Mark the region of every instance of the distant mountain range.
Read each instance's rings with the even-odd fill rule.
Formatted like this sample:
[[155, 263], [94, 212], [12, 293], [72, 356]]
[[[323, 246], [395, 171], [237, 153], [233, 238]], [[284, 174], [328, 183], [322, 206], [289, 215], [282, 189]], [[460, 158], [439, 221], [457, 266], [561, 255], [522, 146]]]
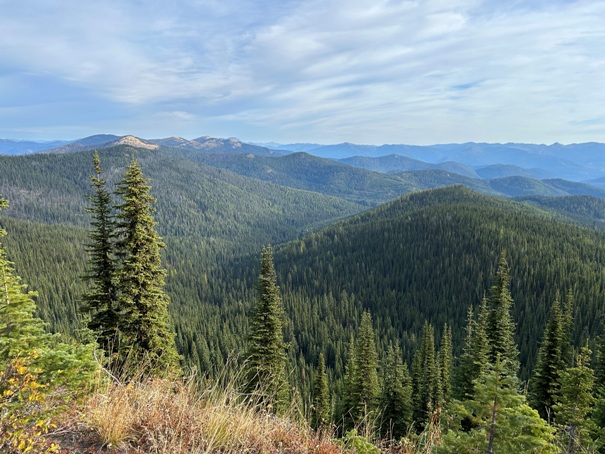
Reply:
[[327, 145], [309, 143], [283, 144], [272, 142], [257, 144], [246, 143], [234, 138], [223, 139], [204, 136], [192, 140], [176, 137], [157, 139], [145, 139], [132, 136], [120, 136], [100, 134], [73, 141], [35, 142], [15, 141], [0, 139], [0, 154], [25, 154], [41, 152], [56, 154], [106, 148], [122, 145], [128, 145], [138, 148], [151, 149], [162, 148], [209, 154], [234, 155], [250, 155], [266, 157], [274, 157], [303, 152], [322, 158], [338, 161], [345, 165], [383, 173], [424, 170], [441, 170], [470, 178], [485, 179], [503, 178], [516, 176], [540, 180], [557, 178], [588, 183], [605, 188], [605, 144], [595, 142], [569, 145], [554, 144], [550, 145], [509, 143], [503, 144], [473, 143], [422, 146], [394, 144], [376, 146], [347, 143]]

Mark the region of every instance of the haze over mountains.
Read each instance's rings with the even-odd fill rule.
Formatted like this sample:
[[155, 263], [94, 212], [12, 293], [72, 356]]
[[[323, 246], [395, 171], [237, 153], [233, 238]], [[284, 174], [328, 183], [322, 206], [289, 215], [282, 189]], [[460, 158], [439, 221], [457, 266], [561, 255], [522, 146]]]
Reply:
[[268, 143], [251, 144], [232, 138], [223, 139], [204, 136], [189, 140], [179, 137], [172, 137], [160, 139], [145, 139], [132, 136], [119, 136], [107, 134], [100, 134], [73, 141], [31, 142], [0, 139], [0, 154], [26, 154], [39, 152], [54, 153], [72, 152], [123, 145], [152, 149], [159, 147], [220, 154], [250, 154], [275, 157], [293, 153], [304, 152], [319, 157], [338, 161], [349, 166], [385, 173], [403, 171], [430, 170], [441, 170], [473, 178], [486, 179], [519, 176], [535, 179], [558, 178], [604, 186], [600, 179], [605, 178], [605, 144], [595, 142], [566, 145], [555, 143], [551, 145], [510, 143], [502, 144], [479, 143], [445, 144], [422, 146], [398, 144], [387, 144], [379, 146], [347, 143], [327, 145], [309, 143], [289, 144]]

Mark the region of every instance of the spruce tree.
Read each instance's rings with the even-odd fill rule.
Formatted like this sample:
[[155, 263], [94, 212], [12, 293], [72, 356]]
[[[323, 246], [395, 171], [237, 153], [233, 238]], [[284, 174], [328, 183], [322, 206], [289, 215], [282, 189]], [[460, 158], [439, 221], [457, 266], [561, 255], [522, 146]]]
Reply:
[[98, 344], [107, 354], [111, 359], [117, 351], [119, 343], [119, 332], [120, 314], [117, 304], [116, 263], [113, 248], [114, 224], [112, 214], [112, 203], [111, 196], [106, 187], [106, 180], [103, 176], [98, 153], [95, 151], [93, 157], [94, 176], [90, 177], [94, 193], [88, 197], [91, 206], [86, 210], [92, 214], [92, 229], [89, 235], [90, 241], [87, 247], [89, 254], [89, 264], [88, 271], [85, 277], [90, 285], [90, 289], [85, 295], [82, 309], [89, 317], [88, 328], [93, 331]]
[[555, 402], [555, 396], [558, 394], [560, 373], [566, 368], [566, 361], [563, 355], [566, 349], [565, 342], [567, 336], [564, 335], [564, 319], [561, 311], [559, 299], [557, 297], [551, 309], [551, 314], [544, 333], [542, 342], [539, 349], [537, 362], [534, 371], [533, 376], [530, 381], [530, 403], [532, 407], [537, 409], [541, 416], [543, 418], [550, 422], [554, 421], [553, 406]]
[[355, 342], [353, 337], [351, 336], [349, 343], [347, 355], [347, 360], [345, 368], [345, 372], [342, 401], [342, 412], [343, 426], [345, 429], [349, 429], [353, 427], [355, 423], [353, 416], [353, 409], [356, 404], [355, 395], [355, 391], [357, 376], [357, 359]]
[[584, 452], [581, 448], [589, 443], [589, 434], [593, 427], [592, 421], [589, 417], [596, 400], [593, 394], [594, 378], [594, 372], [590, 367], [590, 359], [591, 351], [586, 345], [580, 351], [576, 357], [576, 363], [574, 367], [568, 368], [560, 373], [559, 382], [559, 387], [557, 391], [556, 402], [553, 406], [557, 416], [557, 423], [562, 429], [562, 434], [566, 444], [566, 453]]
[[452, 381], [453, 359], [452, 332], [451, 327], [446, 324], [444, 326], [439, 352], [439, 365], [441, 390], [442, 406], [449, 402], [452, 392]]
[[288, 392], [286, 374], [286, 346], [284, 341], [283, 326], [284, 311], [274, 267], [271, 246], [262, 248], [260, 273], [258, 279], [257, 290], [258, 296], [252, 312], [248, 344], [248, 376], [247, 391], [255, 396], [262, 404], [278, 413], [286, 408], [288, 401]]
[[434, 330], [433, 326], [425, 322], [422, 341], [420, 347], [415, 353], [413, 363], [413, 417], [417, 431], [423, 431], [431, 416], [440, 406], [442, 402], [442, 388], [440, 380], [440, 375], [438, 363], [435, 353]]
[[[21, 282], [20, 276], [15, 276], [12, 264], [8, 259], [1, 242], [0, 245], [0, 366], [1, 370], [9, 360], [33, 351], [44, 348], [48, 345], [50, 336], [45, 332], [43, 321], [35, 316], [36, 306], [33, 299], [37, 293], [27, 291], [27, 286]], [[0, 196], [0, 211], [8, 206], [8, 202]], [[7, 233], [0, 228], [0, 239]]]
[[488, 359], [493, 365], [497, 357], [509, 368], [508, 372], [512, 375], [517, 375], [519, 368], [519, 363], [518, 358], [519, 352], [514, 338], [516, 326], [512, 318], [511, 309], [513, 303], [513, 299], [510, 292], [510, 273], [508, 264], [506, 259], [504, 251], [500, 258], [497, 272], [487, 300], [489, 312], [488, 315], [486, 333], [489, 347], [488, 352]]
[[353, 387], [353, 402], [352, 413], [354, 420], [358, 423], [365, 421], [374, 416], [377, 409], [379, 393], [378, 369], [378, 358], [375, 343], [375, 336], [372, 324], [372, 318], [368, 311], [363, 312], [357, 341], [356, 358], [356, 374]]
[[175, 344], [174, 334], [170, 328], [168, 308], [169, 299], [164, 290], [165, 271], [161, 266], [160, 250], [165, 246], [155, 229], [156, 224], [153, 217], [155, 199], [151, 195], [148, 180], [144, 177], [139, 163], [133, 158], [123, 178], [116, 188], [116, 194], [121, 197], [122, 203], [117, 206], [116, 225], [116, 251], [121, 266], [117, 273], [120, 314], [119, 326], [122, 332], [119, 348], [122, 362], [127, 356], [133, 356], [148, 366], [147, 372], [155, 376], [178, 371], [179, 357]]
[[399, 347], [390, 344], [384, 361], [383, 372], [383, 386], [381, 396], [380, 408], [382, 412], [382, 435], [397, 440], [406, 435], [412, 422], [412, 388], [409, 373], [406, 366], [402, 361]]
[[[23, 284], [20, 277], [16, 275], [12, 264], [8, 259], [1, 242], [0, 245], [0, 370], [4, 369], [10, 362], [21, 359], [41, 381], [46, 386], [51, 390], [59, 387], [72, 390], [81, 390], [90, 384], [91, 377], [97, 371], [97, 363], [93, 360], [92, 345], [68, 344], [60, 341], [60, 336], [46, 333], [43, 320], [35, 316], [36, 306], [34, 299], [38, 294], [27, 290], [27, 285]], [[8, 202], [0, 196], [0, 210], [8, 206]], [[7, 233], [0, 228], [0, 239]]]
[[487, 318], [487, 303], [486, 298], [483, 298], [479, 309], [477, 321], [474, 318], [473, 306], [469, 307], [467, 319], [466, 333], [464, 346], [455, 373], [455, 378], [453, 386], [453, 396], [459, 400], [467, 400], [473, 397], [475, 380], [478, 379], [483, 369], [487, 363], [487, 358], [488, 346], [486, 334]]
[[[530, 453], [541, 454], [558, 452], [554, 444], [554, 429], [539, 417], [538, 413], [527, 404], [525, 398], [517, 389], [517, 377], [508, 373], [512, 368], [501, 362], [499, 355], [493, 364], [489, 364], [475, 383], [474, 398], [454, 407], [452, 419], [457, 424], [444, 435], [442, 446], [434, 450], [438, 453], [457, 453], [461, 454], [476, 453]], [[473, 419], [471, 427], [465, 422]]]
[[313, 401], [312, 426], [316, 429], [320, 427], [328, 425], [330, 421], [330, 409], [331, 405], [330, 396], [328, 385], [328, 380], [326, 370], [325, 359], [323, 353], [320, 353], [319, 357], [318, 366], [313, 389], [314, 394]]

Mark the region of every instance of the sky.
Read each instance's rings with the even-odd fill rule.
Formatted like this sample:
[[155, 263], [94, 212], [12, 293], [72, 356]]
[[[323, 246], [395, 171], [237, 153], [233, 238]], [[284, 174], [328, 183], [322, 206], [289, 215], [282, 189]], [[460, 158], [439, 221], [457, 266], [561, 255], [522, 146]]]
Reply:
[[190, 139], [202, 136], [235, 137], [247, 142], [293, 142], [382, 144], [387, 143], [424, 144], [474, 142], [578, 143], [591, 141], [605, 142], [605, 2], [561, 0], [300, 0], [95, 0], [0, 0], [0, 138], [34, 140], [75, 139], [101, 133], [152, 138], [179, 136]]

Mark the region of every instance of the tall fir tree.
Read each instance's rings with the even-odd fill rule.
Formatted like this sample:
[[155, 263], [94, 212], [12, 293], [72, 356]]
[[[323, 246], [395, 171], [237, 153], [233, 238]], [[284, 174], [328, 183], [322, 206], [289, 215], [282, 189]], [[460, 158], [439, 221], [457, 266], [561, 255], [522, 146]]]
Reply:
[[353, 403], [351, 411], [353, 418], [357, 424], [372, 421], [376, 415], [380, 390], [378, 376], [378, 357], [375, 345], [375, 336], [372, 324], [372, 318], [368, 311], [363, 312], [356, 345], [356, 359], [355, 376], [353, 384]]
[[383, 384], [380, 402], [382, 428], [381, 433], [386, 437], [397, 440], [406, 435], [412, 422], [412, 390], [411, 381], [407, 367], [402, 361], [399, 347], [390, 344], [384, 361], [383, 370]]
[[487, 362], [487, 358], [488, 346], [486, 334], [487, 314], [487, 303], [486, 298], [483, 298], [480, 306], [477, 320], [475, 321], [473, 307], [469, 306], [467, 321], [465, 341], [455, 373], [455, 377], [453, 387], [453, 397], [459, 400], [465, 400], [473, 398], [474, 388], [474, 382], [480, 375]]
[[[8, 259], [1, 242], [0, 245], [0, 364], [1, 370], [9, 360], [33, 351], [44, 348], [48, 345], [50, 337], [45, 331], [43, 321], [35, 316], [36, 306], [33, 298], [38, 295], [34, 292], [27, 291], [27, 285], [22, 283], [20, 277], [15, 275], [12, 263]], [[8, 206], [8, 202], [0, 196], [0, 211]], [[7, 233], [0, 228], [0, 239]]]
[[[52, 335], [46, 332], [43, 321], [35, 316], [36, 306], [34, 299], [38, 294], [27, 290], [27, 285], [23, 284], [20, 277], [16, 275], [12, 264], [8, 259], [2, 244], [0, 242], [0, 371], [14, 360], [23, 359], [34, 375], [40, 379], [42, 384], [52, 390], [58, 387], [71, 390], [80, 390], [89, 385], [93, 375], [97, 370], [97, 364], [93, 357], [93, 346], [62, 342], [59, 335]], [[8, 206], [8, 202], [0, 196], [0, 211]], [[7, 233], [0, 227], [0, 239]], [[2, 387], [0, 383], [0, 396]]]
[[123, 178], [116, 187], [116, 194], [121, 197], [122, 203], [117, 206], [116, 225], [116, 251], [121, 266], [117, 273], [120, 313], [120, 328], [122, 332], [119, 348], [122, 361], [128, 354], [142, 360], [147, 366], [147, 374], [162, 375], [179, 371], [179, 356], [176, 349], [174, 334], [170, 328], [168, 308], [169, 298], [164, 290], [166, 271], [162, 268], [160, 251], [165, 245], [155, 229], [156, 223], [153, 217], [155, 198], [150, 195], [149, 181], [144, 177], [139, 163], [133, 158]]
[[320, 353], [316, 375], [314, 382], [313, 393], [313, 402], [312, 425], [315, 429], [327, 426], [330, 422], [331, 406], [331, 402], [328, 384], [328, 379], [326, 370], [325, 359], [323, 353]]
[[574, 296], [572, 290], [568, 288], [568, 290], [565, 302], [562, 308], [562, 317], [563, 345], [562, 356], [568, 368], [569, 367], [573, 366], [575, 358], [574, 351], [574, 341], [573, 332], [575, 324], [574, 313]]
[[546, 326], [541, 344], [539, 348], [537, 362], [529, 386], [529, 401], [533, 408], [537, 409], [541, 417], [550, 422], [555, 421], [555, 416], [553, 412], [553, 407], [559, 388], [559, 380], [561, 372], [567, 367], [566, 359], [563, 355], [568, 349], [565, 344], [567, 339], [564, 332], [565, 326], [564, 314], [562, 313], [558, 296], [552, 306], [549, 320]]
[[417, 431], [422, 431], [435, 411], [440, 407], [442, 400], [439, 365], [436, 356], [435, 351], [434, 330], [433, 326], [425, 322], [423, 333], [422, 343], [415, 353], [413, 363], [413, 378], [412, 383], [413, 389], [412, 393], [413, 397], [413, 417]]
[[94, 333], [97, 343], [107, 354], [111, 358], [116, 354], [120, 343], [119, 334], [120, 313], [117, 300], [116, 263], [113, 241], [115, 226], [112, 214], [113, 206], [111, 196], [106, 186], [106, 180], [103, 176], [99, 155], [95, 150], [93, 157], [94, 174], [90, 179], [93, 190], [93, 194], [87, 198], [91, 204], [87, 211], [92, 214], [91, 229], [87, 249], [89, 253], [89, 265], [85, 278], [89, 281], [90, 289], [84, 296], [84, 304], [81, 310], [88, 315], [88, 328]]
[[590, 452], [585, 449], [590, 446], [590, 433], [593, 429], [593, 422], [589, 416], [596, 402], [593, 392], [594, 380], [594, 372], [590, 367], [591, 350], [585, 345], [576, 356], [575, 366], [568, 368], [560, 373], [556, 402], [553, 406], [557, 416], [557, 424], [562, 428], [561, 432], [566, 444], [565, 453]]
[[345, 371], [342, 401], [342, 421], [344, 429], [351, 429], [355, 424], [353, 414], [356, 401], [355, 400], [355, 394], [356, 380], [358, 375], [357, 370], [357, 355], [355, 342], [353, 336], [351, 336], [349, 343], [347, 354], [347, 361], [345, 367]]
[[248, 367], [247, 391], [259, 399], [260, 403], [278, 413], [284, 410], [288, 403], [288, 390], [286, 372], [286, 345], [284, 340], [283, 327], [284, 310], [275, 272], [271, 246], [267, 246], [262, 249], [260, 273], [258, 279], [257, 290], [258, 296], [252, 312], [248, 345]]
[[442, 406], [445, 406], [451, 397], [452, 391], [453, 356], [452, 334], [451, 327], [446, 324], [444, 325], [438, 358], [439, 364]]
[[489, 311], [488, 316], [486, 333], [489, 347], [488, 354], [489, 361], [493, 364], [498, 356], [504, 365], [509, 368], [508, 372], [512, 375], [517, 375], [519, 369], [518, 350], [515, 338], [515, 334], [516, 326], [512, 318], [511, 309], [513, 304], [513, 300], [510, 290], [510, 275], [509, 266], [506, 260], [504, 251], [500, 258], [497, 272], [490, 290], [487, 302]]

